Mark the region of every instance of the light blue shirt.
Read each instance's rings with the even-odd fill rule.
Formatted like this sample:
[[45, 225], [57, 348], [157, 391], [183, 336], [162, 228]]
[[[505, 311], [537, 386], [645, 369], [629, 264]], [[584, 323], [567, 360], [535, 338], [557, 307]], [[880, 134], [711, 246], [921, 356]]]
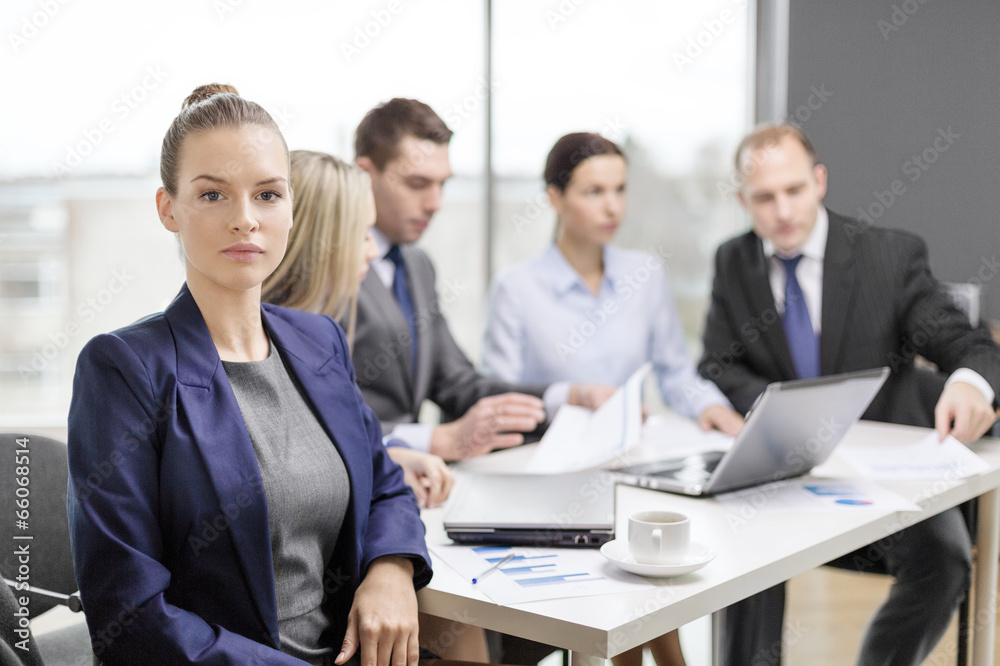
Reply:
[[604, 275], [596, 296], [553, 243], [540, 255], [504, 271], [495, 279], [491, 292], [483, 356], [483, 373], [508, 381], [542, 384], [560, 380], [621, 386], [644, 362], [652, 361], [663, 400], [674, 410], [694, 419], [709, 405], [731, 405], [716, 386], [698, 375], [688, 351], [663, 263], [650, 253], [604, 246]]

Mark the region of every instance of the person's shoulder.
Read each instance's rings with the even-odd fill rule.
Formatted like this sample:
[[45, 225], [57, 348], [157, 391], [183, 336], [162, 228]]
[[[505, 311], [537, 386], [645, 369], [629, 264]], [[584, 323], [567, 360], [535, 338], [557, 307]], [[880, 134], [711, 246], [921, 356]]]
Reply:
[[407, 265], [411, 266], [416, 265], [425, 265], [433, 269], [433, 262], [426, 251], [414, 244], [401, 245], [401, 252]]
[[176, 344], [165, 314], [161, 312], [147, 316], [131, 324], [109, 332], [96, 335], [87, 342], [81, 350], [77, 360], [78, 371], [90, 372], [99, 374], [115, 368], [114, 372], [147, 378], [151, 383], [156, 379], [172, 374], [172, 369], [176, 364]]
[[634, 270], [644, 266], [648, 269], [666, 265], [671, 253], [664, 245], [650, 250], [641, 250], [626, 248], [610, 245], [605, 245], [605, 257], [607, 261], [621, 268]]
[[311, 337], [317, 336], [338, 337], [342, 335], [340, 325], [329, 316], [267, 303], [261, 305], [269, 315], [277, 318], [288, 324], [297, 330]]
[[552, 259], [548, 250], [505, 268], [498, 272], [494, 280], [494, 285], [498, 287], [508, 287], [536, 283], [552, 268]]
[[922, 237], [911, 231], [904, 229], [878, 226], [865, 221], [847, 217], [829, 210], [830, 232], [844, 235], [852, 246], [863, 250], [901, 252], [926, 252], [926, 243]]
[[158, 312], [144, 317], [133, 323], [110, 332], [95, 336], [88, 345], [97, 341], [106, 343], [111, 339], [119, 340], [135, 351], [138, 356], [142, 357], [162, 349], [167, 342], [172, 342], [172, 337], [167, 319], [164, 312]]
[[747, 231], [732, 237], [720, 244], [717, 250], [717, 257], [722, 258], [731, 257], [738, 254], [747, 254], [761, 243], [760, 238], [751, 230]]

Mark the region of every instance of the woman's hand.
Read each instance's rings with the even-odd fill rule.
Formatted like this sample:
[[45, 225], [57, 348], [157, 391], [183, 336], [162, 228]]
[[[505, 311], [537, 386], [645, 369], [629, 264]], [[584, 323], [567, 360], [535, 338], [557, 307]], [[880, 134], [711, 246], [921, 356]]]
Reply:
[[339, 665], [346, 663], [360, 647], [360, 666], [416, 666], [419, 658], [417, 601], [413, 583], [413, 565], [408, 559], [398, 556], [382, 556], [373, 561], [356, 593], [348, 618], [348, 624], [341, 652], [334, 662]]
[[704, 431], [708, 431], [714, 429], [718, 430], [727, 435], [734, 436], [739, 432], [743, 425], [744, 419], [740, 414], [729, 408], [722, 405], [712, 405], [704, 410], [698, 417], [698, 422]]
[[405, 483], [414, 491], [420, 508], [437, 506], [446, 500], [454, 483], [454, 478], [442, 457], [400, 446], [392, 446], [387, 449], [388, 456], [403, 468]]

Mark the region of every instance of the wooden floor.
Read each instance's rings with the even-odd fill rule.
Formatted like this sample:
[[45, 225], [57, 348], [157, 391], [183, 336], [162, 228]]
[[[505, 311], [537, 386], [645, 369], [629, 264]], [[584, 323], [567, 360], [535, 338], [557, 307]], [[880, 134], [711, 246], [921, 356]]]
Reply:
[[[892, 581], [890, 577], [849, 572], [828, 567], [822, 567], [793, 578], [789, 585], [786, 614], [784, 663], [790, 666], [853, 666], [865, 626], [874, 611], [886, 597]], [[933, 653], [924, 663], [928, 666], [951, 666], [957, 664], [957, 621], [953, 620], [952, 625]], [[1000, 664], [1000, 650], [996, 650], [996, 658]]]

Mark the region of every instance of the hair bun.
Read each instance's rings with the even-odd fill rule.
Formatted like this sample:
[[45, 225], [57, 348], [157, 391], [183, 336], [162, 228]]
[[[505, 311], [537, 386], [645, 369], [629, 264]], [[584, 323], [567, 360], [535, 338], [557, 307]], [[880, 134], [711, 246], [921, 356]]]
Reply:
[[199, 86], [192, 91], [182, 104], [182, 111], [186, 109], [210, 98], [215, 95], [223, 93], [231, 93], [239, 96], [239, 94], [236, 88], [228, 84], [223, 84], [214, 83]]

